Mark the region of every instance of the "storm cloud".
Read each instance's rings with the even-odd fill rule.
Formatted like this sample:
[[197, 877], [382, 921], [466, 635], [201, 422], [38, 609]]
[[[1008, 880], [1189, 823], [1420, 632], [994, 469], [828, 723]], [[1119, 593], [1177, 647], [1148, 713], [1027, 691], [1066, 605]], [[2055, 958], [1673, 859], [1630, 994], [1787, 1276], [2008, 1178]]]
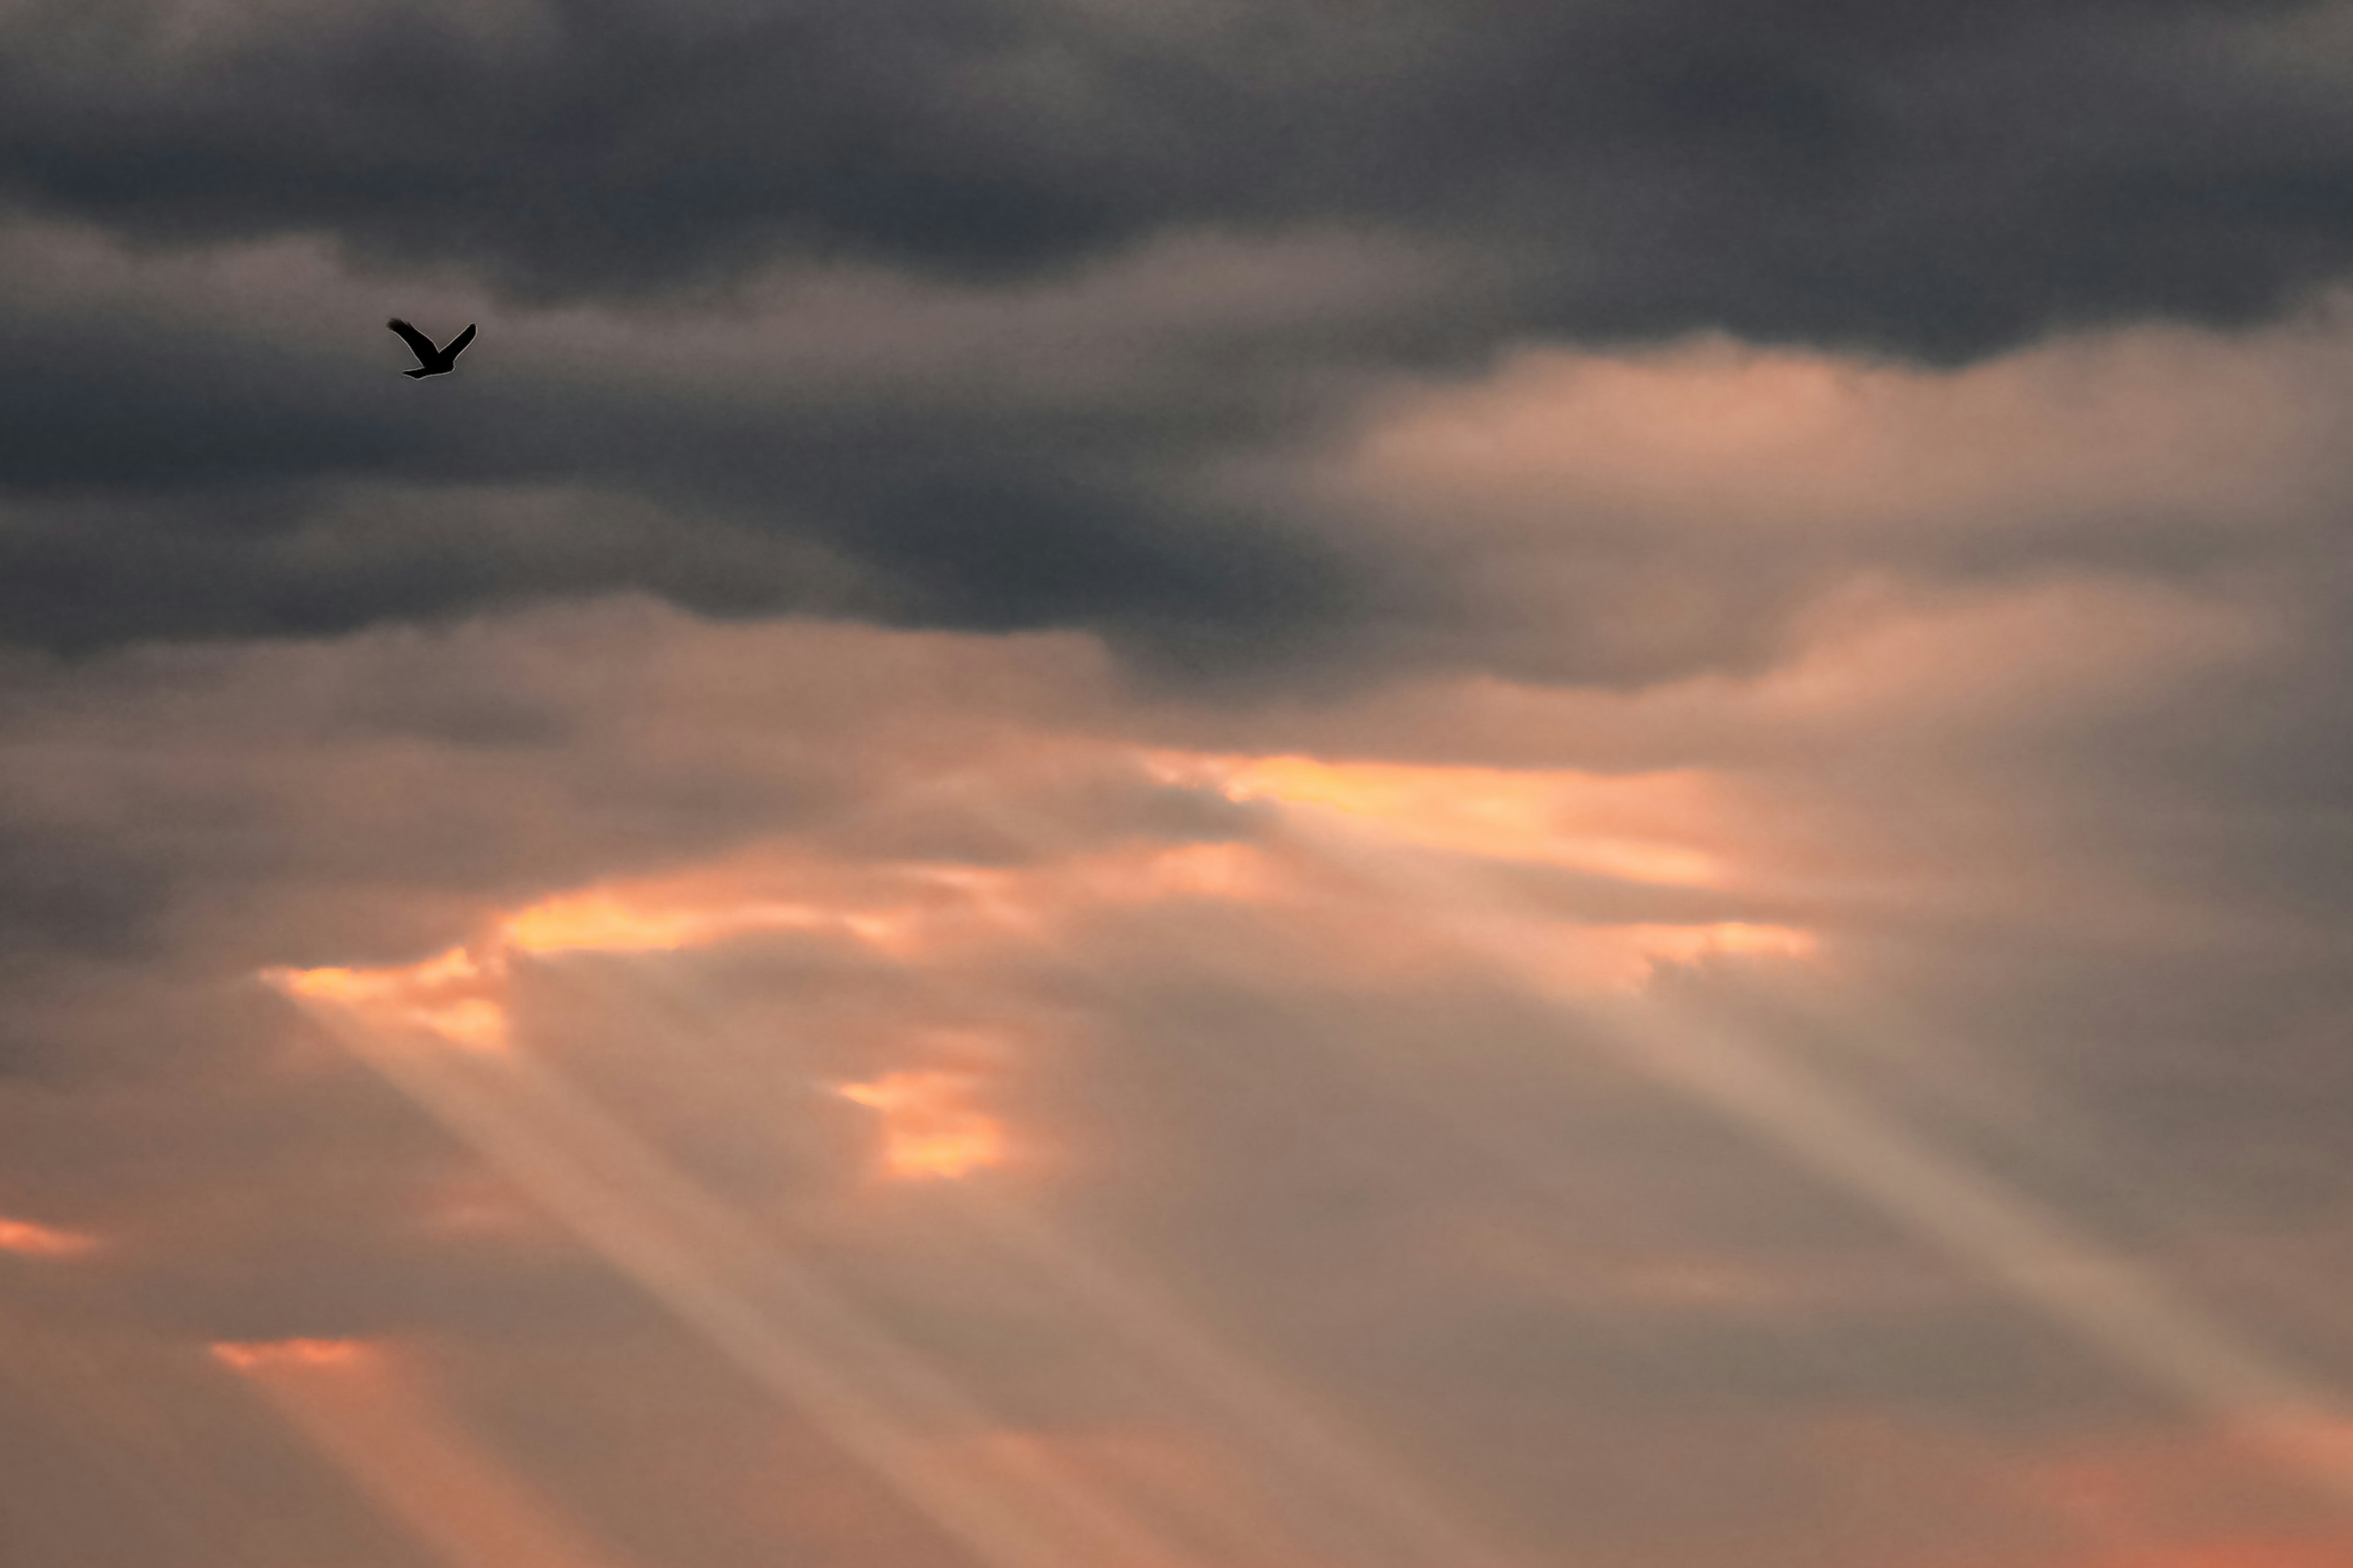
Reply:
[[[1751, 342], [1965, 363], [2061, 332], [2151, 319], [2245, 325], [2308, 305], [2353, 244], [2353, 132], [2332, 66], [2343, 20], [2332, 6], [2155, 5], [1707, 7], [1012, 6], [934, 1], [859, 9], [546, 4], [457, 9], [16, 6], [0, 37], [0, 189], [15, 202], [0, 490], [10, 640], [84, 650], [151, 636], [303, 635], [548, 597], [642, 588], [708, 614], [839, 611], [917, 626], [1092, 628], [1166, 673], [1364, 661], [1367, 625], [1448, 619], [1406, 563], [1333, 540], [1296, 494], [1228, 479], [1297, 459], [1399, 374], [1466, 374], [1531, 341], [1635, 345], [1720, 331]], [[385, 310], [485, 329], [463, 376], [424, 389], [388, 377]], [[1716, 663], [1755, 658], [1807, 596], [1799, 588], [1727, 614]], [[398, 541], [353, 543], [347, 518], [385, 486], [413, 497]]]
[[1480, 236], [1530, 253], [1532, 307], [1543, 327], [1620, 336], [1711, 328], [1953, 353], [1980, 353], [2041, 331], [2158, 311], [2243, 321], [2341, 266], [2352, 132], [2324, 53], [2340, 23], [2325, 5], [2169, 1], [1971, 7], [1792, 3], [1737, 11], [1682, 5], [1131, 7], [911, 0], [847, 13], [724, 5], [518, 4], [477, 8], [234, 13], [149, 3], [84, 11], [25, 6], [14, 17], [0, 162], [19, 197], [161, 241], [325, 232], [380, 258], [477, 266], [524, 295], [565, 297], [710, 280], [786, 249], [887, 260], [955, 277], [1051, 272], [1174, 226], [1333, 222]]

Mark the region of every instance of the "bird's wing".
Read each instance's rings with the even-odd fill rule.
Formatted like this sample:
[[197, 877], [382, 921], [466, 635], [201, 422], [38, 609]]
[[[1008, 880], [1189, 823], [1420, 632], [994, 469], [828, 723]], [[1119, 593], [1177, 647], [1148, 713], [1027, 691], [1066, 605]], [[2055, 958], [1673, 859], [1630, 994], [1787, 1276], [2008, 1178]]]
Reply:
[[438, 352], [430, 340], [405, 321], [396, 318], [387, 321], [386, 326], [404, 340], [421, 363], [430, 363]]
[[467, 328], [455, 337], [443, 352], [448, 358], [453, 360], [475, 337], [477, 329], [475, 324], [470, 323]]

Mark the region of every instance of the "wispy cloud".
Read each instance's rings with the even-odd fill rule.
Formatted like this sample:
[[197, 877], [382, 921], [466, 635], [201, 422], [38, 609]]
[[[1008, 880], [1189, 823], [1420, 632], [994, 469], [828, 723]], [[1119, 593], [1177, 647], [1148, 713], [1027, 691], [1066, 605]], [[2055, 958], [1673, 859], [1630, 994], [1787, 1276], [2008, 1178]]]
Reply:
[[88, 1254], [100, 1247], [100, 1239], [95, 1236], [58, 1228], [25, 1219], [0, 1216], [0, 1251], [32, 1258], [70, 1258]]

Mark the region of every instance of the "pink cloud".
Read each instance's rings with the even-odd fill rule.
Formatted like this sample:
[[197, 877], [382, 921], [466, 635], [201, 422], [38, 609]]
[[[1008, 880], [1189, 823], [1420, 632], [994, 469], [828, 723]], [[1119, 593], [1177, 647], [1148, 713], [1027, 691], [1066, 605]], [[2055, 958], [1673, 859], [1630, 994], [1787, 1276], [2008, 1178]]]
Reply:
[[102, 1244], [96, 1236], [46, 1226], [34, 1221], [0, 1216], [0, 1251], [30, 1258], [58, 1258], [80, 1256], [98, 1249]]

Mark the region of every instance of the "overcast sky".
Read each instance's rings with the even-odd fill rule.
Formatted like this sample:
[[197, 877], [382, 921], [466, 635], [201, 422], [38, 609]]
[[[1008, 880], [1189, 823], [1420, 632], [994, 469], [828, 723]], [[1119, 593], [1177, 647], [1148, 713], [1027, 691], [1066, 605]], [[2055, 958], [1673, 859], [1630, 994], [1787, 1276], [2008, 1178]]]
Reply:
[[[0, 0], [0, 1565], [35, 1568], [2327, 1568], [2353, 1556], [2353, 5], [2261, 0]], [[417, 381], [385, 317], [479, 336], [451, 375]]]

